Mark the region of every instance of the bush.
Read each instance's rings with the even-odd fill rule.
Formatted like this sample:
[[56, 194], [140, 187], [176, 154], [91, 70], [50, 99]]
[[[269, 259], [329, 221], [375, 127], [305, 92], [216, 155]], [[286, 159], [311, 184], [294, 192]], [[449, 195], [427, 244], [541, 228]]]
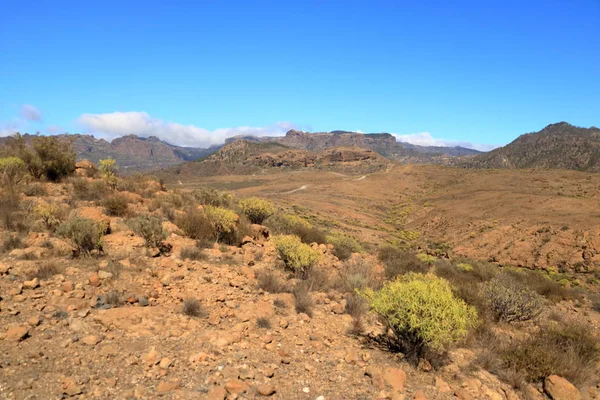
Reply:
[[25, 162], [21, 159], [17, 157], [7, 157], [3, 158], [0, 158], [0, 183], [3, 188], [11, 187], [20, 183], [24, 179], [27, 172], [27, 168]]
[[53, 232], [56, 228], [63, 220], [66, 215], [67, 210], [60, 207], [57, 203], [51, 202], [53, 203], [39, 203], [34, 209], [34, 211], [37, 216], [42, 222], [47, 230]]
[[328, 243], [332, 244], [334, 246], [333, 253], [339, 260], [344, 261], [348, 260], [352, 255], [353, 253], [357, 253], [362, 251], [362, 247], [359, 242], [355, 239], [351, 237], [342, 235], [336, 236], [331, 236], [327, 238]]
[[287, 287], [285, 283], [272, 271], [268, 270], [261, 270], [256, 273], [256, 276], [258, 287], [264, 291], [271, 293], [277, 293], [288, 292]]
[[205, 260], [208, 258], [206, 254], [200, 248], [196, 247], [184, 247], [183, 249], [182, 247], [180, 254], [180, 258], [185, 260], [186, 259], [197, 261]]
[[257, 328], [262, 329], [270, 329], [271, 327], [271, 323], [269, 319], [265, 317], [260, 317], [258, 318], [257, 319]]
[[192, 317], [201, 317], [206, 314], [200, 303], [197, 299], [191, 298], [186, 298], [183, 302], [183, 311], [182, 309], [183, 314]]
[[23, 188], [23, 192], [26, 196], [31, 197], [38, 197], [47, 196], [47, 192], [43, 184], [37, 183], [32, 183], [30, 184], [29, 184]]
[[144, 239], [147, 247], [152, 248], [161, 248], [166, 235], [162, 228], [162, 220], [155, 216], [143, 215], [145, 216], [139, 216], [128, 221], [128, 225], [136, 234]]
[[516, 281], [527, 287], [550, 300], [556, 302], [571, 298], [578, 297], [577, 293], [572, 289], [564, 287], [559, 283], [552, 280], [543, 272], [539, 271], [533, 271], [522, 269], [506, 269], [505, 274], [509, 276]]
[[286, 267], [301, 277], [306, 277], [310, 269], [317, 263], [320, 258], [320, 254], [316, 251], [312, 249], [309, 245], [302, 243], [298, 237], [290, 235], [274, 236], [273, 240], [278, 255], [283, 261]]
[[0, 248], [0, 252], [5, 253], [5, 252], [9, 252], [14, 249], [21, 248], [25, 247], [20, 236], [14, 235], [10, 235], [10, 234], [6, 236], [5, 237]]
[[20, 210], [20, 200], [19, 195], [14, 191], [10, 190], [5, 192], [0, 192], [0, 223], [3, 228], [7, 229], [11, 229], [15, 226], [16, 216], [15, 214]]
[[57, 233], [60, 236], [65, 238], [71, 242], [76, 249], [73, 255], [90, 255], [93, 250], [102, 251], [102, 237], [105, 231], [105, 227], [101, 224], [99, 224], [90, 219], [78, 217], [74, 217], [58, 226]]
[[44, 263], [35, 269], [32, 273], [28, 274], [29, 279], [37, 278], [41, 280], [47, 280], [60, 273], [59, 268], [55, 264], [51, 263]]
[[337, 286], [341, 292], [354, 293], [357, 289], [360, 290], [375, 286], [376, 282], [375, 274], [372, 267], [363, 258], [358, 258], [351, 260], [347, 260], [343, 265], [340, 271]]
[[203, 212], [202, 212], [195, 209], [190, 211], [184, 216], [177, 218], [175, 222], [178, 227], [182, 229], [187, 236], [198, 241], [198, 245], [201, 247], [211, 247], [216, 240], [216, 234], [211, 223], [207, 217]]
[[468, 330], [477, 324], [477, 313], [475, 309], [454, 296], [449, 282], [430, 274], [426, 275], [410, 273], [386, 284], [378, 291], [367, 289], [361, 292], [365, 297], [374, 311], [381, 317], [392, 330], [399, 345], [409, 356], [418, 357], [422, 355], [426, 347], [436, 351], [441, 351], [448, 345], [466, 337]]
[[99, 169], [101, 172], [103, 178], [109, 187], [114, 190], [116, 189], [118, 181], [117, 176], [117, 172], [119, 168], [118, 164], [116, 162], [113, 158], [110, 157], [106, 159], [100, 160], [99, 165]]
[[128, 210], [128, 205], [129, 201], [127, 197], [123, 195], [116, 194], [107, 198], [103, 201], [103, 205], [106, 211], [107, 215], [114, 216], [122, 217], [126, 215]]
[[500, 376], [510, 376], [530, 382], [540, 382], [547, 376], [555, 374], [565, 378], [575, 385], [585, 385], [598, 376], [597, 364], [600, 360], [600, 351], [597, 341], [590, 332], [589, 328], [575, 324], [566, 326], [560, 325], [541, 330], [533, 336], [523, 341], [517, 341], [505, 346], [498, 346], [497, 353], [499, 364], [495, 367]]
[[428, 265], [422, 261], [412, 252], [391, 246], [384, 246], [379, 249], [378, 258], [384, 265], [385, 273], [388, 279], [393, 279], [397, 276], [406, 274], [411, 272], [416, 273], [427, 273], [429, 269]]
[[312, 313], [313, 301], [309, 291], [306, 285], [301, 284], [297, 284], [294, 288], [293, 292], [295, 305], [295, 309], [297, 313], [303, 313], [312, 318]]
[[[76, 157], [70, 143], [53, 136], [37, 136], [32, 139], [32, 145], [37, 157], [32, 157], [30, 170], [41, 170], [42, 175], [51, 181], [58, 181], [73, 174], [76, 168], [75, 163]], [[33, 173], [34, 176], [40, 173]]]
[[209, 205], [215, 207], [229, 207], [233, 198], [231, 194], [224, 191], [219, 191], [215, 189], [209, 188], [199, 188], [201, 189], [196, 189], [192, 192], [192, 196], [202, 205]]
[[529, 290], [520, 284], [511, 279], [506, 277], [496, 278], [487, 283], [484, 288], [484, 297], [499, 320], [507, 322], [531, 320], [541, 313], [544, 302], [543, 298], [537, 293]]
[[235, 231], [238, 218], [237, 214], [231, 210], [220, 207], [207, 205], [204, 209], [205, 214], [213, 228], [214, 232], [216, 233], [217, 241], [221, 240], [224, 235], [231, 234]]
[[104, 181], [97, 180], [91, 181], [84, 178], [73, 178], [71, 181], [73, 188], [72, 194], [74, 198], [79, 200], [94, 201], [98, 201], [105, 197], [108, 192], [108, 189]]
[[271, 216], [275, 212], [275, 208], [272, 203], [262, 199], [254, 197], [241, 200], [238, 205], [242, 211], [253, 224], [262, 224], [264, 220]]
[[327, 238], [324, 232], [314, 227], [307, 221], [295, 215], [281, 214], [274, 214], [263, 222], [273, 234], [286, 235], [294, 235], [299, 237], [303, 243], [309, 244], [314, 243], [323, 244], [327, 243]]

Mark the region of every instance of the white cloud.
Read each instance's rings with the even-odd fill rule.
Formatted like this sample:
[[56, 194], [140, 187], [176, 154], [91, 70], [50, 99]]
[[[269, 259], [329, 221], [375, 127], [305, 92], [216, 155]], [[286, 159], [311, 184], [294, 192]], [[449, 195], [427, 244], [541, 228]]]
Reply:
[[452, 147], [459, 146], [484, 151], [488, 151], [498, 147], [497, 145], [473, 143], [465, 141], [458, 141], [439, 138], [435, 138], [428, 132], [419, 132], [421, 133], [401, 134], [393, 134], [399, 142], [405, 142], [416, 145], [425, 146], [437, 146]]
[[41, 121], [42, 117], [40, 110], [36, 107], [28, 104], [24, 104], [21, 108], [20, 113], [23, 118], [28, 121]]
[[251, 127], [247, 126], [209, 130], [192, 125], [186, 125], [162, 120], [151, 116], [145, 112], [133, 112], [117, 112], [101, 114], [83, 114], [76, 120], [83, 128], [91, 133], [98, 134], [107, 139], [111, 139], [125, 135], [134, 134], [143, 137], [155, 136], [170, 143], [183, 146], [206, 147], [217, 144], [222, 144], [227, 138], [239, 135], [266, 136], [283, 136], [287, 130], [291, 129], [295, 126], [288, 122], [278, 122], [272, 126], [262, 127]]

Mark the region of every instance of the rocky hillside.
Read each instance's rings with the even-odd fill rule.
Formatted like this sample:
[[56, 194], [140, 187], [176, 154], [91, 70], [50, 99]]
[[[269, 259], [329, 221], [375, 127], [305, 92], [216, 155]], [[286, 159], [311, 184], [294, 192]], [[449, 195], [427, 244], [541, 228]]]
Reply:
[[459, 165], [471, 168], [519, 168], [568, 169], [593, 172], [600, 172], [600, 129], [595, 127], [587, 128], [577, 127], [564, 122], [549, 125], [539, 132], [524, 134], [506, 146], [469, 158], [455, 162]]
[[366, 134], [346, 131], [318, 132], [312, 133], [293, 130], [289, 130], [284, 137], [265, 137], [261, 138], [245, 137], [232, 138], [230, 141], [237, 139], [260, 142], [275, 142], [293, 148], [317, 152], [336, 147], [357, 147], [370, 149], [385, 157], [407, 163], [411, 162], [418, 163], [445, 163], [445, 158], [439, 156], [462, 156], [479, 154], [479, 151], [462, 147], [448, 147], [420, 146], [407, 143], [397, 142], [395, 137], [388, 133], [370, 133]]
[[229, 143], [213, 154], [195, 162], [189, 162], [173, 169], [178, 175], [189, 176], [203, 176], [237, 174], [250, 174], [266, 168], [291, 169], [321, 169], [341, 172], [364, 173], [378, 171], [386, 168], [390, 162], [373, 150], [357, 147], [340, 147], [330, 148], [320, 151], [301, 150], [293, 148], [274, 142], [257, 142], [242, 140], [238, 140]]
[[[174, 146], [155, 137], [144, 138], [133, 135], [124, 136], [113, 140], [109, 142], [103, 139], [98, 139], [91, 135], [77, 134], [57, 135], [63, 139], [71, 142], [78, 160], [88, 160], [95, 163], [102, 159], [113, 157], [121, 167], [123, 172], [134, 171], [147, 171], [161, 168], [165, 168], [191, 161], [212, 153], [217, 150], [216, 148], [206, 149]], [[0, 145], [7, 142], [9, 138], [0, 138]], [[28, 141], [33, 136], [26, 134], [22, 136]]]

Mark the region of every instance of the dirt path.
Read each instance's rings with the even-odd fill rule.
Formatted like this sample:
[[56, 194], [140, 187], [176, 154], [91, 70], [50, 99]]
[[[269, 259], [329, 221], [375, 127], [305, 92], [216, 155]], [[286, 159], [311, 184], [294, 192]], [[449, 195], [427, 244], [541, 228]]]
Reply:
[[291, 194], [299, 191], [306, 190], [308, 186], [309, 185], [304, 185], [299, 188], [286, 192], [280, 193], [283, 194]]

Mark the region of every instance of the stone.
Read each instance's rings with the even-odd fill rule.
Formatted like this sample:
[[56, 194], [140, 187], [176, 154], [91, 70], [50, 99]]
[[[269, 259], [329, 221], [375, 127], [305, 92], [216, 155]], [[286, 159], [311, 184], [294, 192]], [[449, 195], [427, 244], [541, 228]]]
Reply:
[[544, 384], [544, 390], [552, 400], [581, 400], [581, 394], [579, 390], [572, 384], [567, 380], [559, 376], [555, 375], [550, 375], [545, 379]]
[[381, 370], [377, 367], [376, 367], [372, 365], [367, 367], [365, 371], [365, 375], [371, 377], [371, 382], [374, 387], [381, 390], [385, 388], [385, 384], [383, 376]]
[[422, 390], [419, 390], [415, 392], [413, 399], [416, 400], [428, 400], [425, 394]]
[[528, 384], [524, 387], [523, 391], [527, 400], [545, 400], [547, 396], [545, 396], [536, 389], [533, 385], [529, 384]]
[[399, 392], [403, 392], [405, 383], [407, 377], [405, 372], [400, 368], [387, 367], [383, 373], [383, 377], [386, 383], [392, 387], [395, 391]]
[[10, 328], [6, 331], [5, 335], [5, 339], [12, 342], [19, 342], [25, 339], [29, 336], [29, 331], [27, 327], [23, 326], [22, 326]]
[[89, 335], [84, 337], [79, 341], [89, 346], [94, 346], [100, 342], [101, 340], [98, 336], [94, 335]]
[[345, 362], [349, 364], [354, 364], [358, 362], [359, 358], [357, 352], [354, 350], [349, 350], [346, 354], [344, 358]]
[[172, 360], [166, 357], [162, 358], [159, 364], [159, 367], [162, 369], [168, 369], [171, 364], [172, 364]]
[[209, 389], [209, 390], [207, 394], [207, 399], [210, 400], [223, 400], [227, 397], [227, 393], [226, 389], [220, 386], [214, 386]]
[[93, 273], [89, 279], [89, 282], [91, 286], [98, 287], [101, 285], [101, 281], [99, 275], [96, 273]]
[[30, 326], [35, 327], [39, 325], [40, 325], [41, 321], [39, 317], [34, 317], [36, 316], [29, 318], [28, 321], [27, 321]]
[[178, 383], [177, 382], [169, 381], [161, 381], [157, 386], [156, 388], [157, 392], [162, 393], [167, 393], [177, 389], [178, 385]]
[[74, 290], [74, 285], [72, 281], [65, 281], [61, 286], [61, 290], [66, 293]]
[[39, 287], [40, 286], [39, 279], [37, 278], [33, 278], [32, 280], [26, 281], [23, 282], [23, 288], [28, 289], [34, 289]]
[[258, 386], [257, 391], [259, 395], [264, 396], [271, 396], [276, 393], [276, 389], [273, 385], [267, 384], [262, 385]]
[[77, 383], [74, 378], [70, 377], [68, 377], [63, 379], [61, 385], [62, 389], [62, 393], [67, 395], [70, 396], [75, 396], [79, 395], [83, 393], [83, 386], [78, 384]]
[[435, 385], [439, 392], [442, 393], [450, 393], [452, 390], [448, 383], [445, 381], [440, 377], [436, 376], [435, 379]]
[[160, 355], [153, 347], [149, 352], [142, 355], [141, 357], [142, 361], [149, 366], [155, 365], [158, 364], [161, 359]]
[[238, 395], [243, 393], [247, 391], [248, 387], [249, 386], [242, 381], [238, 379], [231, 379], [225, 383], [225, 389], [229, 394], [234, 395]]
[[104, 280], [107, 279], [111, 279], [113, 276], [113, 274], [107, 271], [99, 270], [98, 273], [99, 278]]

